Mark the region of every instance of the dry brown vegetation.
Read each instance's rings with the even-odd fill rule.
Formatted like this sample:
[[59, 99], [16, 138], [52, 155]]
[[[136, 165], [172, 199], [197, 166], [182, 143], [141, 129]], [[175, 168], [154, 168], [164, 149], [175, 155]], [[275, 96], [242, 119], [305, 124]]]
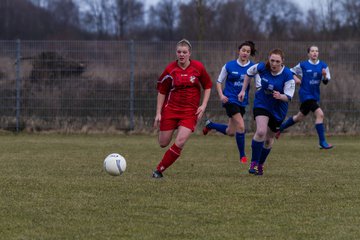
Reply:
[[[16, 119], [16, 82], [17, 84], [15, 58], [3, 53], [0, 58], [1, 68], [0, 74], [1, 110], [0, 128], [14, 131], [17, 119], [19, 130], [36, 131], [112, 132], [130, 130], [152, 132], [152, 122], [154, 115], [156, 100], [156, 80], [168, 63], [174, 59], [174, 42], [151, 43], [147, 42], [135, 42], [131, 51], [130, 42], [97, 42], [84, 41], [80, 42], [35, 42], [38, 47], [34, 48], [34, 42], [22, 42], [22, 56], [35, 56], [35, 58], [20, 61], [20, 118]], [[330, 84], [321, 87], [322, 94], [321, 105], [325, 113], [328, 133], [341, 133], [348, 134], [359, 133], [360, 100], [358, 94], [360, 90], [359, 76], [355, 73], [359, 70], [360, 47], [358, 42], [315, 43], [320, 47], [321, 59], [328, 63], [332, 76]], [[237, 42], [193, 42], [192, 58], [202, 61], [215, 82], [222, 66], [228, 61], [236, 57]], [[264, 61], [269, 50], [280, 46], [286, 53], [286, 66], [293, 66], [306, 58], [306, 48], [313, 43], [303, 42], [256, 42], [259, 53], [254, 61]], [[218, 121], [226, 121], [226, 117], [214, 89], [207, 111], [207, 116]], [[313, 133], [313, 118], [309, 117], [306, 121], [293, 127], [289, 132], [296, 133]], [[250, 106], [246, 117], [247, 129], [250, 133], [254, 128]], [[299, 105], [296, 97], [290, 105], [289, 116], [297, 112]], [[129, 91], [133, 86], [133, 92]]]

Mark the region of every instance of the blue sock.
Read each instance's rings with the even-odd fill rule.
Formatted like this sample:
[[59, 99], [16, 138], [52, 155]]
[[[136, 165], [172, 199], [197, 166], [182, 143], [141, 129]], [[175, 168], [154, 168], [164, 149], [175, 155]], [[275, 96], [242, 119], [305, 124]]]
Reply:
[[261, 152], [260, 161], [259, 159], [259, 164], [264, 164], [266, 160], [266, 159], [269, 154], [271, 150], [271, 148], [269, 149], [267, 149], [263, 147]]
[[321, 144], [321, 143], [325, 142], [325, 132], [323, 123], [317, 123], [319, 124], [315, 124], [315, 125], [319, 139], [319, 143]]
[[255, 141], [253, 138], [252, 142], [252, 146], [251, 144], [252, 150], [252, 157], [251, 162], [255, 161], [258, 162], [259, 162], [261, 155], [262, 150], [264, 143], [265, 142], [261, 142]]
[[207, 127], [211, 129], [213, 129], [224, 134], [225, 136], [226, 134], [226, 130], [228, 126], [224, 124], [222, 124], [211, 122]]
[[239, 151], [240, 157], [241, 158], [245, 156], [246, 156], [245, 151], [245, 133], [240, 133], [236, 132], [236, 138], [237, 146]]
[[295, 124], [294, 119], [293, 121], [293, 117], [289, 117], [291, 118], [288, 118], [285, 122], [281, 124], [280, 129], [281, 132], [291, 126]]

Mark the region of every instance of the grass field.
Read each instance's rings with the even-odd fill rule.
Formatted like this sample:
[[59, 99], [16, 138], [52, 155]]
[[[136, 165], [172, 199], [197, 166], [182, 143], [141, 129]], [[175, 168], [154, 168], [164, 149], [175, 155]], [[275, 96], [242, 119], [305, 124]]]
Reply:
[[[194, 239], [360, 239], [360, 138], [339, 136], [327, 139], [336, 147], [330, 151], [318, 150], [315, 136], [305, 137], [282, 136], [275, 144], [267, 162], [264, 176], [252, 176], [247, 173], [248, 166], [239, 163], [234, 139], [217, 135], [203, 136], [193, 135], [182, 153], [180, 159], [164, 173], [165, 178], [160, 180], [151, 179], [151, 173], [164, 153], [164, 149], [159, 148], [155, 136], [139, 135], [86, 135], [32, 134], [16, 135], [1, 133], [0, 138], [0, 239]], [[120, 152], [127, 160], [127, 169], [123, 176], [113, 177], [104, 172], [102, 167], [105, 156], [113, 152]], [[251, 156], [249, 135], [247, 139], [247, 154]]]

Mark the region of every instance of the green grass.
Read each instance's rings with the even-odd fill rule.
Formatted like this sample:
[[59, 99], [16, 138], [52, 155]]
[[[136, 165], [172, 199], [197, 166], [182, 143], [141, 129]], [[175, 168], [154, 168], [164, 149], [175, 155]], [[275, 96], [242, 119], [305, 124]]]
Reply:
[[[0, 239], [197, 239], [358, 239], [360, 235], [360, 138], [339, 136], [327, 139], [337, 147], [328, 151], [318, 149], [315, 136], [305, 137], [282, 136], [275, 144], [267, 162], [264, 175], [260, 177], [247, 174], [248, 165], [240, 164], [234, 139], [218, 135], [202, 136], [192, 136], [178, 161], [164, 173], [165, 178], [160, 180], [152, 179], [150, 174], [161, 158], [165, 150], [158, 147], [156, 136], [136, 135], [84, 135], [32, 134], [16, 135], [1, 133], [0, 138]], [[112, 177], [102, 170], [103, 159], [111, 152], [120, 152], [127, 160], [127, 170], [121, 177]], [[251, 155], [249, 134], [247, 141], [247, 154]]]

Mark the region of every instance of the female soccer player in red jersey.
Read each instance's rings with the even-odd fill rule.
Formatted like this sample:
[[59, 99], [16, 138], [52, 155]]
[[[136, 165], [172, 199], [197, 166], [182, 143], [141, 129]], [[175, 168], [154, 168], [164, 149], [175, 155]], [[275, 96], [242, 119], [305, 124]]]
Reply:
[[[177, 160], [186, 142], [194, 131], [198, 120], [201, 119], [205, 111], [211, 93], [212, 82], [205, 68], [201, 62], [190, 59], [192, 46], [188, 40], [182, 39], [176, 44], [176, 52], [177, 60], [171, 63], [167, 66], [157, 82], [157, 91], [158, 89], [156, 116], [155, 115], [154, 127], [159, 128], [159, 135], [158, 140], [160, 147], [165, 148], [170, 144], [173, 134], [177, 130], [176, 138], [173, 144], [165, 153], [158, 165], [152, 176], [154, 178], [162, 178], [165, 170]], [[203, 99], [200, 106], [201, 93], [201, 89], [204, 89]]]

